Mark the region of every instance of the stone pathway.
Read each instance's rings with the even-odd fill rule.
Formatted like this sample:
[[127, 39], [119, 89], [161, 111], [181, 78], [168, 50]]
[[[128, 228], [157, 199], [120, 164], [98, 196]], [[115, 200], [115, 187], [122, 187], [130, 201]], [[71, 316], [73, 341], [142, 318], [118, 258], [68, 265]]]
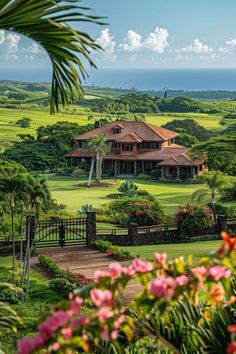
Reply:
[[[56, 262], [58, 266], [66, 270], [68, 270], [74, 273], [81, 273], [88, 278], [93, 278], [93, 275], [96, 270], [107, 270], [108, 267], [112, 260], [109, 256], [104, 253], [100, 252], [96, 250], [89, 249], [83, 246], [69, 246], [64, 248], [52, 248], [42, 249], [37, 253], [41, 254], [45, 254]], [[140, 288], [135, 282], [131, 282], [128, 287], [123, 301], [126, 304], [139, 292]], [[32, 266], [38, 270], [39, 265], [36, 257], [32, 257]]]

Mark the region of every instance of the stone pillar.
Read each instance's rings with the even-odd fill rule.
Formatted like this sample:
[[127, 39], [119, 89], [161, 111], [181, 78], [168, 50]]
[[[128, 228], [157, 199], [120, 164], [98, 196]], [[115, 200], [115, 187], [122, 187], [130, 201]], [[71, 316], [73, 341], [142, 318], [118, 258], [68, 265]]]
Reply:
[[227, 219], [225, 215], [218, 215], [217, 218], [217, 224], [219, 231], [219, 232], [226, 231], [227, 229]]
[[96, 229], [96, 213], [92, 211], [87, 213], [86, 226], [86, 240], [88, 248], [91, 244], [93, 240], [94, 242], [97, 238]]
[[135, 246], [139, 245], [139, 239], [138, 228], [138, 224], [134, 223], [131, 223], [129, 226], [128, 234], [128, 238], [129, 238], [128, 242], [130, 246]]

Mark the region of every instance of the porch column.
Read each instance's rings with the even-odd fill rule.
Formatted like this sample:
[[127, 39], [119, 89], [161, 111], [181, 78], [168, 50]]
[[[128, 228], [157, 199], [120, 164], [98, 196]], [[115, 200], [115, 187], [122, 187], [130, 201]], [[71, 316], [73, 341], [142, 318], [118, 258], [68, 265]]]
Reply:
[[142, 161], [142, 173], [146, 172], [144, 171], [145, 169], [144, 161]]
[[137, 161], [134, 161], [134, 176], [138, 175], [137, 174]]
[[114, 176], [117, 177], [117, 161], [114, 161]]
[[177, 179], [179, 179], [180, 173], [180, 168], [181, 167], [177, 166]]
[[165, 177], [165, 168], [163, 165], [161, 168], [161, 178], [164, 179]]

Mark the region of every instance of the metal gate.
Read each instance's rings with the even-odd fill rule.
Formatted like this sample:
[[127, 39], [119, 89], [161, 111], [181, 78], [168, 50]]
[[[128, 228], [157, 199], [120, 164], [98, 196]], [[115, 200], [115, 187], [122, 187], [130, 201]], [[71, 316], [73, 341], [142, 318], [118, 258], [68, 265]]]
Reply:
[[87, 217], [79, 217], [81, 218], [67, 219], [62, 219], [39, 221], [35, 226], [35, 231], [34, 244], [37, 248], [58, 246], [63, 247], [69, 245], [87, 245]]

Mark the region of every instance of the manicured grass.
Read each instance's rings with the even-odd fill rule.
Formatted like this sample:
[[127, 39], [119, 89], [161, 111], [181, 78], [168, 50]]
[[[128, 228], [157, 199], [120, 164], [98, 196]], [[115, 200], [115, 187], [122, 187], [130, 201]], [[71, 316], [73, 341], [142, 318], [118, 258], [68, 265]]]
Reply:
[[[106, 196], [112, 193], [117, 193], [117, 189], [122, 180], [105, 180], [113, 184], [108, 187], [93, 187], [89, 188], [79, 186], [85, 181], [80, 179], [71, 177], [63, 177], [52, 175], [48, 175], [48, 182], [52, 196], [58, 203], [62, 203], [66, 205], [69, 212], [76, 213], [82, 205], [91, 204], [96, 208], [100, 207], [103, 204], [113, 200]], [[166, 184], [147, 181], [135, 180], [133, 181], [138, 185], [140, 189], [145, 189], [158, 199], [164, 207], [167, 213], [171, 213], [175, 212], [178, 205], [183, 204], [191, 200], [192, 193], [197, 189], [201, 187], [197, 184]]]
[[174, 119], [180, 119], [178, 120], [189, 119], [193, 119], [201, 125], [208, 129], [219, 129], [223, 127], [220, 125], [220, 121], [223, 117], [223, 114], [214, 114], [192, 113], [162, 113], [160, 114], [148, 114], [146, 117], [146, 121], [150, 123], [155, 124], [159, 126], [163, 125]]
[[135, 256], [138, 255], [142, 258], [146, 259], [147, 258], [152, 258], [155, 252], [163, 253], [167, 253], [170, 259], [174, 257], [193, 255], [195, 259], [206, 256], [212, 251], [218, 248], [221, 243], [220, 239], [219, 241], [206, 241], [187, 243], [172, 244], [164, 245], [153, 245], [130, 247], [123, 247], [121, 248], [128, 251]]

